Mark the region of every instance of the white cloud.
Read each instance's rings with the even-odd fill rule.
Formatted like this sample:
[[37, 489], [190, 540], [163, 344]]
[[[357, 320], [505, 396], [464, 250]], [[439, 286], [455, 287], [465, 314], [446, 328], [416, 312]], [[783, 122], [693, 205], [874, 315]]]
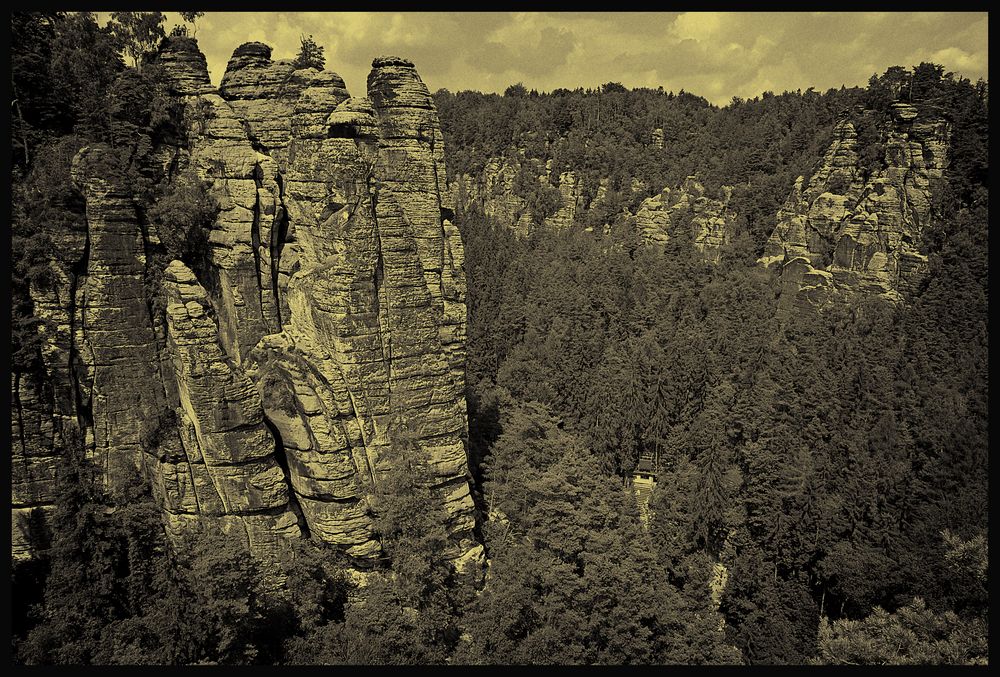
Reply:
[[[593, 87], [614, 80], [631, 87], [645, 86], [694, 92], [723, 105], [735, 95], [752, 98], [766, 89], [774, 91], [864, 85], [870, 75], [893, 65], [910, 66], [927, 59], [970, 78], [986, 77], [988, 65], [988, 18], [986, 13], [893, 13], [889, 12], [753, 13], [688, 12], [684, 13], [389, 12], [209, 13], [199, 21], [197, 38], [207, 57], [213, 82], [218, 84], [234, 48], [246, 41], [259, 40], [272, 46], [275, 59], [295, 56], [301, 34], [311, 34], [326, 49], [327, 67], [341, 74], [353, 94], [363, 95], [372, 58], [382, 54], [396, 54], [413, 60], [430, 89], [501, 91], [518, 80], [528, 87], [548, 91], [558, 87]], [[180, 22], [179, 15], [168, 13], [167, 27]]]

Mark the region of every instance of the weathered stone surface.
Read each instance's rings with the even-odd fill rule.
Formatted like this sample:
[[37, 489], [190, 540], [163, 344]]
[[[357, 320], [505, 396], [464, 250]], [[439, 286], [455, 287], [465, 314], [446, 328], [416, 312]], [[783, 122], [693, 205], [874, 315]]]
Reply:
[[690, 228], [690, 236], [695, 247], [704, 253], [708, 260], [717, 262], [720, 255], [720, 247], [728, 242], [732, 229], [734, 217], [728, 206], [732, 188], [723, 187], [723, 200], [716, 200], [706, 197], [704, 188], [693, 176], [687, 178], [676, 191], [666, 188], [658, 195], [648, 198], [641, 203], [635, 215], [635, 224], [641, 238], [648, 245], [663, 245], [675, 234], [681, 220], [686, 221]]
[[251, 131], [253, 140], [275, 161], [280, 169], [285, 169], [287, 158], [287, 147], [292, 135], [291, 124], [296, 105], [303, 91], [314, 85], [324, 89], [340, 90], [346, 99], [343, 80], [334, 73], [318, 71], [314, 69], [296, 69], [291, 59], [271, 60], [271, 47], [257, 41], [238, 46], [229, 62], [219, 89], [220, 96], [230, 103], [231, 107]]
[[505, 159], [491, 158], [480, 173], [475, 176], [465, 175], [456, 176], [451, 185], [451, 193], [455, 202], [464, 205], [473, 205], [484, 214], [510, 226], [515, 233], [523, 237], [528, 234], [533, 218], [525, 200], [516, 194], [514, 188], [515, 180], [520, 170], [520, 164]]
[[[194, 172], [220, 209], [207, 234], [207, 251], [190, 265], [174, 260], [163, 271], [147, 270], [149, 248], [160, 247], [160, 232], [139, 220], [139, 211], [114, 174], [101, 174], [101, 149], [85, 149], [75, 160], [74, 179], [86, 201], [86, 224], [50, 288], [32, 290], [43, 313], [53, 319], [47, 350], [48, 379], [62, 383], [72, 407], [59, 411], [44, 384], [19, 375], [12, 382], [15, 474], [12, 509], [16, 557], [29, 553], [36, 512], [51, 504], [61, 430], [82, 417], [93, 456], [110, 482], [140, 468], [165, 512], [168, 535], [177, 539], [189, 528], [211, 528], [247, 542], [258, 556], [271, 561], [284, 556], [288, 540], [308, 533], [362, 559], [378, 556], [382, 548], [373, 529], [370, 498], [388, 468], [387, 452], [401, 423], [410, 429], [411, 449], [428, 460], [453, 538], [448, 555], [461, 565], [482, 560], [482, 548], [473, 537], [474, 520], [466, 455], [464, 252], [445, 185], [443, 142], [433, 102], [410, 61], [394, 57], [375, 59], [367, 98], [350, 98], [340, 76], [271, 60], [269, 46], [250, 42], [236, 49], [218, 93], [209, 86], [204, 59], [192, 40], [171, 38], [155, 59], [164, 69], [172, 92], [185, 104], [185, 144], [153, 149], [154, 164], [168, 182], [182, 172]], [[165, 314], [154, 313], [149, 280], [161, 279]], [[86, 276], [66, 273], [80, 259]]]
[[285, 473], [276, 460], [274, 439], [265, 424], [260, 396], [254, 385], [221, 348], [207, 293], [190, 270], [181, 261], [174, 261], [165, 269], [163, 287], [167, 303], [168, 348], [171, 355], [179, 399], [179, 447], [170, 439], [166, 453], [161, 452], [165, 467], [161, 469], [164, 506], [168, 516], [179, 514], [198, 514], [205, 519], [239, 517], [249, 541], [259, 546], [258, 551], [281, 547], [270, 530], [280, 524], [282, 536], [300, 535], [296, 516], [292, 513]]
[[381, 550], [373, 532], [368, 499], [386, 468], [385, 459], [393, 419], [405, 419], [417, 427], [417, 446], [436, 470], [455, 541], [453, 557], [460, 558], [481, 550], [471, 537], [473, 521], [465, 451], [464, 370], [465, 294], [461, 238], [448, 219], [451, 204], [441, 199], [443, 156], [437, 120], [429, 94], [410, 64], [399, 58], [376, 59], [368, 99], [346, 99], [334, 86], [324, 92], [304, 90], [292, 116], [284, 199], [294, 235], [285, 240], [281, 268], [288, 271], [282, 331], [261, 340], [248, 365], [263, 394], [265, 410], [283, 445], [292, 486], [311, 535], [342, 547], [356, 557], [372, 557]]
[[[805, 187], [801, 176], [778, 215], [778, 223], [766, 245], [760, 264], [782, 266], [783, 284], [782, 308], [824, 304], [854, 293], [875, 294], [898, 302], [915, 287], [926, 267], [926, 257], [921, 251], [921, 237], [930, 217], [930, 196], [932, 183], [941, 178], [946, 164], [949, 129], [946, 122], [931, 118], [921, 120], [916, 106], [899, 103], [893, 105], [894, 119], [886, 133], [884, 164], [865, 181], [859, 166], [856, 130], [851, 122], [843, 119], [834, 130], [834, 139], [818, 169]], [[785, 300], [784, 295], [801, 298]]]
[[155, 62], [164, 70], [171, 92], [180, 95], [197, 95], [214, 91], [209, 78], [206, 59], [199, 49], [197, 40], [189, 37], [169, 36], [155, 57]]
[[30, 558], [33, 553], [33, 547], [42, 540], [41, 526], [46, 512], [51, 510], [55, 500], [55, 480], [63, 446], [60, 436], [59, 417], [45, 393], [45, 381], [31, 374], [13, 372], [11, 379], [11, 511], [12, 520], [11, 545], [12, 558], [18, 560]]
[[263, 335], [280, 329], [279, 309], [276, 302], [275, 273], [271, 258], [275, 228], [280, 226], [283, 213], [277, 167], [270, 157], [253, 149], [242, 123], [228, 103], [216, 94], [207, 94], [188, 100], [188, 111], [198, 110], [204, 114], [204, 122], [195, 122], [190, 132], [189, 165], [193, 167], [219, 205], [220, 211], [209, 235], [209, 258], [212, 264], [213, 287], [219, 291], [212, 299], [218, 315], [223, 344], [233, 359], [241, 361]]
[[556, 213], [546, 219], [546, 223], [558, 229], [567, 229], [573, 224], [579, 212], [585, 207], [584, 200], [575, 172], [569, 171], [560, 173], [558, 186], [562, 205]]
[[664, 130], [661, 128], [657, 128], [652, 131], [651, 136], [651, 145], [658, 149], [663, 149], [665, 145]]
[[83, 338], [90, 364], [90, 407], [93, 423], [94, 446], [90, 456], [109, 484], [113, 485], [142, 467], [144, 461], [140, 444], [141, 428], [144, 422], [154, 417], [163, 406], [163, 391], [159, 376], [157, 347], [144, 283], [146, 260], [143, 235], [133, 201], [121, 179], [103, 169], [109, 162], [104, 156], [110, 150], [103, 147], [86, 147], [74, 159], [73, 180], [86, 198], [86, 214], [89, 231], [89, 252], [86, 281], [80, 301]]

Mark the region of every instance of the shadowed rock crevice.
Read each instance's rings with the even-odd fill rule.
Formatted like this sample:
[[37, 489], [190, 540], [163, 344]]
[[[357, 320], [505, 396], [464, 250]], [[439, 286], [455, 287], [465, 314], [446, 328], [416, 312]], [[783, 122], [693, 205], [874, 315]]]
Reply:
[[948, 122], [931, 116], [921, 119], [913, 105], [898, 102], [892, 106], [892, 119], [884, 133], [884, 152], [881, 163], [872, 168], [861, 166], [855, 124], [846, 117], [837, 124], [832, 143], [806, 186], [801, 176], [778, 215], [778, 223], [769, 239], [759, 263], [769, 266], [781, 266], [783, 291], [779, 308], [783, 313], [794, 307], [810, 308], [849, 298], [852, 294], [874, 294], [898, 303], [919, 287], [926, 270], [927, 258], [922, 249], [922, 234], [930, 220], [932, 188], [944, 175], [950, 131]]
[[[450, 557], [458, 563], [480, 561], [466, 453], [464, 261], [449, 195], [443, 192], [443, 142], [432, 98], [410, 62], [397, 58], [375, 59], [367, 98], [351, 98], [337, 73], [295, 68], [289, 60], [272, 60], [269, 46], [251, 42], [236, 49], [217, 92], [209, 84], [204, 58], [189, 38], [169, 38], [157, 58], [186, 113], [185, 145], [156, 151], [199, 179], [219, 210], [208, 232], [202, 263], [194, 267], [178, 260], [150, 272], [158, 245], [125, 190], [81, 160], [75, 179], [86, 199], [87, 226], [75, 248], [86, 260], [85, 274], [49, 302], [55, 314], [80, 312], [80, 321], [63, 331], [77, 337], [78, 352], [68, 339], [58, 363], [64, 371], [79, 353], [81, 380], [70, 399], [73, 421], [84, 429], [106, 482], [125, 475], [125, 465], [145, 467], [173, 539], [188, 529], [213, 528], [249, 542], [254, 552], [269, 561], [284, 556], [289, 538], [310, 537], [336, 545], [361, 562], [378, 562], [382, 548], [374, 533], [370, 498], [386, 463], [390, 421], [400, 417], [419, 431], [414, 447], [435, 469], [435, 491], [449, 513]], [[33, 426], [24, 382], [13, 381], [17, 405], [11, 424], [25, 440]], [[159, 319], [142, 284], [160, 276], [166, 308]], [[164, 181], [178, 181], [182, 172], [171, 172]], [[24, 496], [24, 506], [46, 492]]]

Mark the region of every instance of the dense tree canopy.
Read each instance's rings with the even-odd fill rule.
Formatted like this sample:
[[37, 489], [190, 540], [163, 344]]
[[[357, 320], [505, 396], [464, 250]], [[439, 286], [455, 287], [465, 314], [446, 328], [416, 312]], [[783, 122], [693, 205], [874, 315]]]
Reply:
[[[987, 88], [923, 64], [874, 76], [866, 88], [772, 94], [718, 108], [691, 94], [620, 86], [542, 94], [514, 84], [503, 95], [436, 92], [451, 175], [480, 173], [489, 159], [523, 154], [522, 165], [574, 171], [593, 195], [604, 177], [616, 211], [696, 173], [713, 194], [729, 184], [739, 231], [712, 265], [683, 237], [672, 238], [662, 252], [640, 247], [627, 229], [588, 233], [590, 214], [564, 231], [538, 225], [526, 238], [470, 208], [453, 215], [465, 242], [468, 314], [469, 457], [489, 568], [460, 575], [447, 562], [446, 512], [435, 498], [433, 473], [403, 420], [392, 424], [390, 466], [371, 505], [386, 557], [359, 576], [336, 550], [307, 541], [291, 544], [284, 562], [260, 562], [240, 540], [207, 530], [180, 544], [168, 540], [160, 512], [141, 478], [112, 496], [101, 490], [77, 440], [66, 451], [46, 550], [12, 569], [14, 660], [29, 664], [364, 663], [983, 663], [988, 625], [988, 105]], [[144, 228], [161, 231], [149, 259], [156, 264], [177, 256], [195, 267], [218, 207], [192, 173], [178, 172], [166, 182], [152, 155], [157, 144], [183, 145], [188, 119], [166, 91], [155, 61], [142, 59], [163, 35], [160, 13], [120, 12], [103, 28], [90, 13], [14, 12], [12, 16], [12, 369], [17, 374], [40, 373], [42, 319], [35, 317], [30, 291], [52, 284], [53, 239], [86, 231], [84, 205], [69, 176], [73, 157], [87, 144], [108, 148], [108, 167], [129, 185]], [[922, 238], [930, 274], [904, 304], [868, 298], [777, 318], [778, 281], [754, 261], [795, 176], [810, 174], [840, 113], [861, 106], [868, 121], [858, 126], [866, 162], [879, 163], [879, 122], [897, 98], [948, 119], [950, 164]], [[644, 515], [630, 482], [641, 459], [657, 459], [658, 481]], [[527, 170], [515, 183], [543, 214], [558, 204]], [[304, 37], [298, 66], [323, 68], [322, 48]], [[172, 421], [166, 416], [147, 425], [150, 440]], [[663, 129], [663, 148], [649, 141], [653, 129]]]

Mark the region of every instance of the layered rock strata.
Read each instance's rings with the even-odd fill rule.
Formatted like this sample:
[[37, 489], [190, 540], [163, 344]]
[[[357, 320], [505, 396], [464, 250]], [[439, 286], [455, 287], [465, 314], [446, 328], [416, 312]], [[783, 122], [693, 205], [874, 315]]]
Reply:
[[643, 201], [635, 214], [635, 226], [643, 242], [648, 245], [663, 245], [673, 236], [678, 235], [678, 229], [687, 223], [690, 237], [695, 247], [709, 260], [715, 262], [719, 260], [721, 246], [729, 241], [735, 216], [728, 207], [732, 188], [724, 187], [721, 201], [706, 197], [704, 188], [694, 176], [689, 176], [677, 190], [671, 190], [668, 186], [659, 194]]
[[800, 177], [778, 215], [778, 224], [769, 239], [760, 262], [767, 266], [782, 266], [783, 289], [781, 307], [812, 307], [856, 293], [879, 295], [898, 302], [916, 287], [926, 266], [926, 257], [921, 251], [921, 235], [930, 218], [930, 196], [933, 183], [941, 179], [946, 165], [949, 131], [947, 122], [929, 116], [922, 120], [915, 106], [899, 103], [893, 106], [893, 120], [885, 135], [883, 163], [866, 177], [860, 163], [856, 128], [845, 118], [836, 125], [833, 141], [807, 185]]
[[[290, 538], [307, 535], [338, 545], [361, 561], [381, 555], [370, 500], [398, 448], [421, 456], [433, 470], [435, 487], [449, 514], [450, 557], [462, 566], [483, 557], [476, 541], [466, 453], [467, 426], [464, 395], [465, 293], [463, 250], [445, 183], [444, 148], [433, 100], [410, 62], [393, 56], [374, 60], [366, 98], [351, 98], [340, 76], [270, 60], [270, 47], [251, 42], [236, 49], [218, 91], [210, 85], [204, 59], [190, 38], [170, 38], [155, 59], [185, 109], [187, 142], [156, 150], [173, 176], [194, 172], [219, 207], [203, 258], [150, 271], [147, 248], [158, 246], [159, 233], [139, 219], [123, 188], [94, 170], [99, 147], [82, 150], [73, 176], [86, 201], [87, 247], [60, 295], [38, 293], [35, 302], [64, 320], [50, 338], [51, 382], [70, 386], [48, 402], [69, 400], [65, 418], [81, 423], [91, 439], [92, 454], [110, 484], [133, 468], [145, 474], [163, 508], [170, 535], [209, 525], [246, 539], [261, 557], [274, 560]], [[32, 507], [51, 501], [59, 411], [34, 396], [42, 385], [15, 378], [12, 426], [17, 438], [14, 496], [15, 556], [30, 551]], [[159, 316], [142, 284], [159, 278], [166, 311]]]

